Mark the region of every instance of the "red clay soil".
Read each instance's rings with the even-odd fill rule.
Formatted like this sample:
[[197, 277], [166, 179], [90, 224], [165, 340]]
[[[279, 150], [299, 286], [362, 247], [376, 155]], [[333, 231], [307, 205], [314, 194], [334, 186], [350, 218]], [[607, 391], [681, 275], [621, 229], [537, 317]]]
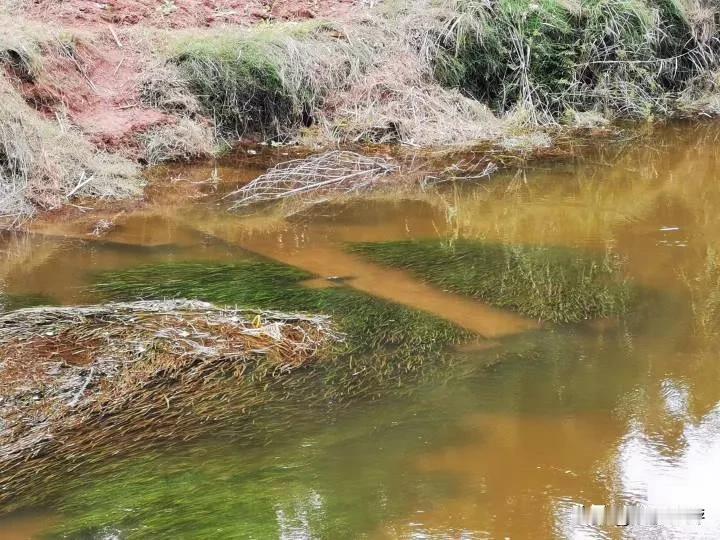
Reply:
[[174, 28], [205, 27], [217, 24], [251, 24], [266, 20], [303, 20], [319, 17], [337, 18], [344, 16], [356, 6], [362, 4], [363, 0], [103, 0], [94, 1], [80, 0], [36, 0], [28, 8], [28, 15], [39, 20], [50, 21], [73, 26], [96, 26], [102, 24], [127, 25], [143, 24], [151, 26]]
[[82, 102], [71, 103], [72, 121], [83, 130], [93, 142], [99, 146], [111, 149], [121, 147], [133, 150], [136, 135], [162, 123], [169, 121], [169, 117], [161, 112], [144, 106], [139, 99], [139, 81], [142, 75], [142, 63], [141, 59], [127, 53], [111, 42], [105, 42], [88, 49], [86, 57], [87, 71], [81, 74], [82, 94], [74, 94], [82, 97]]
[[173, 120], [167, 115], [143, 105], [139, 98], [139, 80], [142, 74], [142, 59], [132, 51], [118, 47], [108, 28], [102, 28], [91, 44], [79, 42], [72, 58], [64, 55], [52, 55], [44, 58], [43, 70], [39, 78], [33, 81], [18, 81], [18, 87], [28, 103], [46, 116], [52, 118], [58, 114], [67, 114], [68, 120], [101, 149], [120, 150], [129, 157], [139, 157], [137, 135], [153, 127]]
[[173, 117], [143, 105], [139, 97], [139, 85], [146, 63], [140, 51], [133, 50], [132, 43], [123, 43], [121, 27], [135, 25], [171, 28], [205, 27], [222, 24], [252, 25], [265, 20], [304, 20], [318, 17], [338, 20], [349, 16], [354, 9], [362, 7], [364, 0], [109, 0], [103, 1], [71, 0], [36, 0], [25, 3], [25, 15], [38, 21], [93, 32], [93, 44], [80, 42], [74, 59], [62, 55], [45, 59], [40, 80], [32, 81], [15, 79], [26, 100], [47, 117], [67, 113], [70, 121], [79, 128], [100, 148], [121, 152], [132, 158], [142, 158], [137, 136], [156, 126], [175, 121]]

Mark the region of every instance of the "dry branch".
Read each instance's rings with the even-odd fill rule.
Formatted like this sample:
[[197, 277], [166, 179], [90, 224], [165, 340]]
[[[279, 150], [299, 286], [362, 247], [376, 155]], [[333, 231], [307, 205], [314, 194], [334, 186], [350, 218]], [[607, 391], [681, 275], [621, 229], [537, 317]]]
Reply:
[[398, 165], [385, 158], [365, 156], [350, 151], [331, 151], [304, 159], [292, 160], [278, 165], [240, 189], [228, 195], [235, 200], [233, 209], [292, 198], [317, 198], [330, 193], [351, 193], [367, 188], [383, 177], [398, 171]]
[[438, 173], [425, 175], [420, 185], [426, 187], [455, 182], [468, 182], [481, 180], [489, 177], [499, 170], [499, 166], [495, 163], [483, 156], [481, 157], [464, 158], [457, 162], [447, 167]]

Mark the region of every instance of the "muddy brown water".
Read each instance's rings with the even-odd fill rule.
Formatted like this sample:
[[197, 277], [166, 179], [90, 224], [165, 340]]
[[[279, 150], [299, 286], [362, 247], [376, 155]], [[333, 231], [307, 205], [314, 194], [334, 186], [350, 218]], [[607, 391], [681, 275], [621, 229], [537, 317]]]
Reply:
[[[720, 362], [713, 336], [702, 337], [692, 328], [703, 315], [701, 302], [691, 306], [688, 282], [701, 300], [712, 295], [702, 280], [720, 248], [720, 125], [673, 125], [586, 149], [579, 158], [506, 171], [477, 186], [447, 186], [439, 192], [406, 191], [371, 195], [359, 201], [328, 204], [286, 219], [263, 215], [239, 216], [226, 213], [217, 195], [258, 173], [256, 159], [249, 165], [240, 160], [213, 173], [212, 167], [196, 166], [167, 172], [185, 182], [198, 182], [208, 198], [159, 197], [146, 207], [117, 216], [106, 234], [95, 238], [87, 221], [40, 223], [32, 235], [4, 235], [0, 257], [1, 291], [15, 298], [44, 297], [65, 305], [95, 300], [86, 290], [88, 272], [170, 261], [229, 262], [253, 252], [309, 271], [319, 276], [307, 286], [334, 286], [328, 277], [341, 277], [346, 286], [437, 315], [478, 333], [499, 354], [519, 340], [535, 354], [512, 356], [466, 379], [451, 381], [420, 394], [358, 404], [330, 418], [303, 418], [304, 423], [258, 447], [211, 440], [152, 455], [152, 475], [135, 460], [81, 481], [40, 506], [0, 518], [0, 538], [29, 538], [52, 534], [106, 538], [697, 538], [720, 538]], [[624, 257], [628, 278], [661, 299], [619, 321], [602, 321], [571, 327], [552, 327], [443, 291], [400, 271], [383, 268], [343, 252], [342, 243], [437, 237], [472, 239], [510, 244], [555, 245], [602, 251], [610, 249]], [[613, 503], [706, 509], [703, 523], [619, 528], [579, 525], [570, 518], [575, 505]], [[458, 354], [483, 354], [483, 345]], [[202, 183], [219, 175], [220, 186]]]

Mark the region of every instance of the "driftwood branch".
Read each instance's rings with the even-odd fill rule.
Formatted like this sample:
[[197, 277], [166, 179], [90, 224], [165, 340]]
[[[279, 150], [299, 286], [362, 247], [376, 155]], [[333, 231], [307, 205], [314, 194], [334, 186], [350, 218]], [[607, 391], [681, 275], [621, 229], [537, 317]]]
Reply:
[[367, 156], [347, 151], [332, 151], [304, 159], [292, 160], [278, 165], [240, 189], [227, 196], [235, 201], [232, 208], [236, 209], [262, 203], [268, 203], [285, 199], [318, 197], [331, 193], [348, 193], [367, 188], [382, 178], [399, 170], [398, 165], [385, 158]]

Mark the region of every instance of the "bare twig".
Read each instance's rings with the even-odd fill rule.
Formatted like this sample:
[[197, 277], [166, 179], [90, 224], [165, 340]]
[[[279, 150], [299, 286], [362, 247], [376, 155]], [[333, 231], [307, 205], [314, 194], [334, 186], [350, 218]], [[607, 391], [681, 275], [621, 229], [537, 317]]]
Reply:
[[85, 381], [68, 405], [69, 408], [75, 407], [79, 400], [82, 396], [91, 380], [93, 376], [95, 367], [91, 367], [90, 371]]
[[85, 172], [83, 171], [80, 179], [74, 188], [67, 194], [66, 198], [71, 199], [73, 195], [85, 186], [91, 182], [95, 178], [91, 175], [87, 176]]
[[120, 41], [113, 27], [109, 25], [108, 26], [108, 27], [118, 47], [119, 48], [123, 48], [123, 46]]
[[302, 159], [289, 161], [280, 164], [228, 196], [236, 201], [232, 208], [236, 209], [260, 203], [266, 203], [285, 199], [309, 196], [316, 197], [332, 192], [348, 193], [366, 188], [385, 176], [397, 172], [398, 166], [385, 158], [364, 156], [350, 151], [332, 151]]

